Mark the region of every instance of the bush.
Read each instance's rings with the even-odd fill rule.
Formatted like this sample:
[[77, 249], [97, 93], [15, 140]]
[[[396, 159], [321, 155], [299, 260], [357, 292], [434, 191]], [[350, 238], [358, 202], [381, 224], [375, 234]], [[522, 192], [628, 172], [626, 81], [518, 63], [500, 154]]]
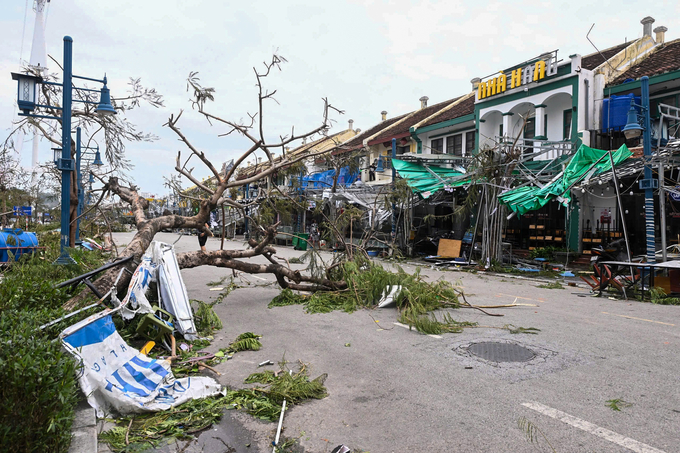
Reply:
[[[78, 316], [59, 323], [42, 331], [38, 327], [66, 314], [61, 306], [72, 296], [66, 288], [56, 289], [54, 285], [103, 265], [104, 258], [100, 252], [90, 252], [82, 250], [70, 250], [70, 254], [78, 264], [62, 266], [52, 264], [59, 254], [59, 233], [46, 232], [40, 235], [40, 245], [47, 248], [33, 254], [23, 256], [6, 270], [0, 288], [0, 452], [67, 452], [71, 441], [71, 429], [78, 392], [75, 363], [70, 354], [62, 349], [60, 342], [54, 340], [58, 333], [66, 327], [78, 321]], [[80, 318], [85, 317], [93, 312], [85, 311]]]
[[73, 359], [61, 346], [60, 342], [54, 342], [44, 333], [36, 330], [40, 323], [40, 314], [35, 315], [28, 311], [11, 309], [0, 312], [0, 397], [0, 451], [25, 452], [66, 452], [71, 442], [71, 429], [77, 397], [77, 384]]

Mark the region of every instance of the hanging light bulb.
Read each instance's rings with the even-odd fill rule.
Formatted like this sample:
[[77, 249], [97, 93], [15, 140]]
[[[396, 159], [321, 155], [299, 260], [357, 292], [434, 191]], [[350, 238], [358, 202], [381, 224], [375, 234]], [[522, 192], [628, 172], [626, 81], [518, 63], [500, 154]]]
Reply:
[[629, 195], [633, 196], [634, 194], [634, 192], [632, 191], [630, 191]]
[[604, 192], [602, 190], [601, 192], [601, 196], [604, 196]]
[[625, 213], [626, 214], [630, 213], [629, 212], [626, 208]]
[[623, 188], [623, 184], [622, 183], [618, 186], [621, 188]]
[[581, 191], [583, 193], [587, 192], [586, 191], [585, 188], [582, 188]]
[[603, 184], [602, 180], [599, 180], [598, 183], [598, 185], [602, 185]]
[[607, 192], [608, 190], [608, 193], [610, 189], [609, 185], [606, 189]]

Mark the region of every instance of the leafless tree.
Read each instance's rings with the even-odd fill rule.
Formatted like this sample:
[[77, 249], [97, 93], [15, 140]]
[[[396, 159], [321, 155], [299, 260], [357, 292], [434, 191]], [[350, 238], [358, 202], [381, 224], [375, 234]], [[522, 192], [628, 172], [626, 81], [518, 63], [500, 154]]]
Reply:
[[[289, 135], [281, 136], [274, 142], [268, 142], [265, 136], [265, 103], [274, 100], [275, 91], [268, 91], [263, 84], [266, 78], [286, 60], [277, 54], [259, 70], [254, 68], [256, 80], [258, 109], [256, 113], [248, 115], [249, 120], [237, 122], [222, 118], [208, 110], [209, 103], [214, 101], [215, 89], [201, 85], [198, 73], [190, 73], [187, 83], [187, 90], [192, 93], [191, 107], [213, 125], [227, 128], [219, 136], [238, 134], [248, 139], [251, 147], [235, 160], [232, 167], [219, 170], [192, 142], [178, 126], [183, 113], [171, 115], [165, 126], [171, 129], [189, 152], [185, 157], [181, 151], [177, 153], [175, 170], [198, 188], [200, 195], [187, 196], [198, 205], [198, 212], [192, 216], [169, 214], [154, 218], [147, 218], [148, 201], [139, 194], [137, 186], [124, 184], [115, 176], [110, 176], [103, 186], [104, 194], [116, 195], [131, 207], [137, 229], [137, 233], [118, 257], [134, 256], [136, 261], [141, 257], [159, 231], [166, 229], [203, 229], [213, 209], [224, 206], [243, 210], [249, 204], [240, 204], [228, 197], [231, 189], [266, 179], [303, 159], [314, 158], [314, 154], [292, 156], [285, 154], [285, 148], [292, 143], [326, 134], [331, 124], [330, 114], [342, 112], [324, 99], [320, 124], [309, 132], [297, 133], [293, 127]], [[250, 239], [248, 248], [241, 250], [195, 251], [178, 254], [178, 262], [181, 269], [207, 265], [230, 268], [249, 273], [273, 273], [281, 287], [307, 291], [346, 289], [345, 281], [333, 281], [328, 278], [303, 274], [279, 263], [274, 256], [277, 251], [270, 245], [274, 240], [278, 224], [260, 226], [262, 235], [259, 241]], [[262, 165], [244, 179], [236, 179], [237, 172], [248, 160], [255, 157], [257, 153], [264, 154], [266, 165]], [[113, 269], [94, 282], [100, 290], [109, 291], [119, 273]], [[201, 180], [192, 173], [194, 161], [205, 167], [212, 173], [209, 184]], [[256, 264], [243, 260], [260, 255], [267, 259], [268, 264]], [[118, 282], [118, 289], [127, 288], [129, 277]], [[77, 302], [80, 296], [67, 303], [71, 307]], [[274, 152], [281, 150], [281, 157], [274, 158]]]

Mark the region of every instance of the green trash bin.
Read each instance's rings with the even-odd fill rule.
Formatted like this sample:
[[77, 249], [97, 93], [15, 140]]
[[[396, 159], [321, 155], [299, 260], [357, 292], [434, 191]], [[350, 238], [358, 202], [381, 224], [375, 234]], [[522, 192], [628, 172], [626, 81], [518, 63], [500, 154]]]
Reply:
[[301, 250], [303, 251], [307, 250], [309, 235], [310, 234], [298, 232], [294, 234], [292, 241], [293, 247], [296, 250]]

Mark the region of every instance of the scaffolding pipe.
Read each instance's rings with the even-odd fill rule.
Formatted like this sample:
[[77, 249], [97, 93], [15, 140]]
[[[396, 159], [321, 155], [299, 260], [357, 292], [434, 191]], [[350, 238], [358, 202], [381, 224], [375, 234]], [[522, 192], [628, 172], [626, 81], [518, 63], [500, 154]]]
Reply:
[[667, 248], [666, 227], [666, 217], [665, 200], [666, 194], [664, 188], [665, 171], [663, 162], [659, 162], [658, 176], [659, 186], [659, 197], [660, 219], [662, 262], [667, 262], [667, 253], [666, 246]]

